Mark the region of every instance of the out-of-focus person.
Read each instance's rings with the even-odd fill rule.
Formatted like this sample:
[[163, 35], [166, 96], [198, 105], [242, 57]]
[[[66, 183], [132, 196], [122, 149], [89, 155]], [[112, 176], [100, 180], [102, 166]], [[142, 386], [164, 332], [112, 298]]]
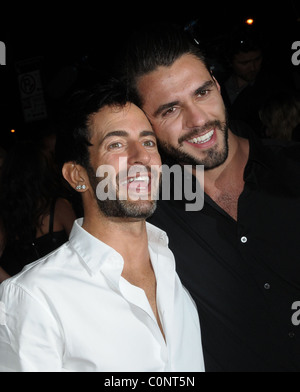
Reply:
[[[260, 137], [265, 137], [262, 124], [259, 115], [260, 108], [278, 89], [283, 90], [288, 88], [282, 77], [279, 78], [275, 71], [270, 68], [260, 31], [251, 26], [243, 26], [235, 29], [231, 35], [226, 46], [226, 55], [230, 71], [229, 77], [223, 82], [221, 80], [223, 98], [225, 102], [231, 120], [242, 121], [250, 126], [255, 133]], [[245, 134], [240, 136], [248, 137], [249, 135]]]
[[59, 197], [59, 191], [54, 180], [46, 158], [35, 144], [31, 142], [19, 142], [9, 151], [4, 163], [0, 185], [0, 284], [6, 279], [18, 273], [28, 264], [46, 255], [67, 241], [75, 219], [75, 214], [69, 202], [65, 199]]
[[300, 97], [293, 94], [289, 94], [279, 93], [274, 96], [264, 104], [260, 112], [260, 118], [265, 127], [266, 136], [273, 139], [289, 141], [293, 141], [293, 133], [300, 124]]

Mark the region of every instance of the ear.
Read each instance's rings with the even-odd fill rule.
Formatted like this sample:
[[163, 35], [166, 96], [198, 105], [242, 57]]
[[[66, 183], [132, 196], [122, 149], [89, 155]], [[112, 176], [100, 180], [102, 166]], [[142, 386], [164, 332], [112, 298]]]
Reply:
[[221, 89], [220, 85], [214, 76], [212, 75], [213, 80], [216, 85], [219, 92], [221, 93]]
[[68, 183], [69, 183], [72, 188], [79, 192], [84, 192], [88, 189], [90, 184], [89, 183], [88, 176], [86, 171], [82, 166], [77, 164], [74, 162], [69, 162], [64, 164], [62, 171], [63, 176]]

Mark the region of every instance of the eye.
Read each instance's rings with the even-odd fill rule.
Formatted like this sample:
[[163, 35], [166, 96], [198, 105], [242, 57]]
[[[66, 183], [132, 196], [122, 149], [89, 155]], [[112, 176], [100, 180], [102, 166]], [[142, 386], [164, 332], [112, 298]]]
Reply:
[[156, 143], [154, 141], [150, 140], [143, 142], [143, 146], [146, 147], [156, 147]]
[[170, 108], [166, 111], [163, 113], [163, 117], [165, 117], [174, 113], [177, 109], [176, 107], [172, 107]]
[[109, 145], [109, 147], [110, 150], [118, 149], [122, 147], [123, 146], [122, 143], [118, 142], [116, 142]]
[[202, 98], [203, 97], [207, 96], [211, 90], [209, 90], [205, 89], [207, 90], [202, 90], [198, 92], [198, 97]]

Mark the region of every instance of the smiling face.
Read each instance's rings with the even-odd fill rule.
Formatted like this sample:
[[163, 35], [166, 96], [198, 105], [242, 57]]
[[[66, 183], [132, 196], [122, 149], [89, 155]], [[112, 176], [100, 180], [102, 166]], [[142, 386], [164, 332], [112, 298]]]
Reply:
[[[89, 149], [90, 155], [90, 167], [88, 174], [91, 187], [97, 199], [99, 208], [106, 216], [115, 217], [126, 217], [145, 218], [153, 214], [156, 206], [156, 200], [152, 196], [158, 193], [159, 185], [159, 169], [161, 165], [161, 160], [157, 149], [156, 138], [151, 126], [143, 112], [133, 104], [128, 104], [123, 108], [106, 106], [92, 116], [90, 126], [92, 136], [91, 141], [92, 145]], [[100, 182], [104, 180], [105, 176], [99, 178], [97, 171], [104, 165], [111, 169], [108, 185], [115, 190], [116, 200], [101, 199], [97, 191]]]
[[211, 75], [201, 60], [190, 54], [181, 56], [171, 67], [160, 67], [154, 71], [138, 79], [137, 86], [143, 102], [143, 109], [151, 122], [163, 150], [182, 164], [204, 165], [206, 170], [216, 168], [225, 162], [228, 156], [228, 128], [226, 112], [218, 83]]

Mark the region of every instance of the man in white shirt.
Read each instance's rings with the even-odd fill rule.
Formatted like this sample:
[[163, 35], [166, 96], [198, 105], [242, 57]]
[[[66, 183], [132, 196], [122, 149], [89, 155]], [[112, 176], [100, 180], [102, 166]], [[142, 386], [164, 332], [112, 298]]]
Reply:
[[[61, 145], [64, 151], [63, 175], [72, 187], [82, 194], [84, 218], [75, 222], [69, 242], [48, 256], [28, 266], [18, 275], [0, 285], [0, 372], [17, 371], [21, 372], [50, 371], [106, 372], [125, 371], [149, 372], [164, 371], [204, 371], [200, 329], [196, 307], [176, 274], [174, 256], [168, 248], [167, 235], [144, 220], [155, 211], [161, 163], [156, 144], [156, 139], [150, 124], [143, 112], [130, 102], [120, 86], [115, 83], [111, 86], [99, 87], [89, 92], [77, 94]], [[109, 171], [104, 175], [101, 171], [105, 164]], [[105, 193], [112, 195], [115, 191], [115, 197], [105, 198]]]

